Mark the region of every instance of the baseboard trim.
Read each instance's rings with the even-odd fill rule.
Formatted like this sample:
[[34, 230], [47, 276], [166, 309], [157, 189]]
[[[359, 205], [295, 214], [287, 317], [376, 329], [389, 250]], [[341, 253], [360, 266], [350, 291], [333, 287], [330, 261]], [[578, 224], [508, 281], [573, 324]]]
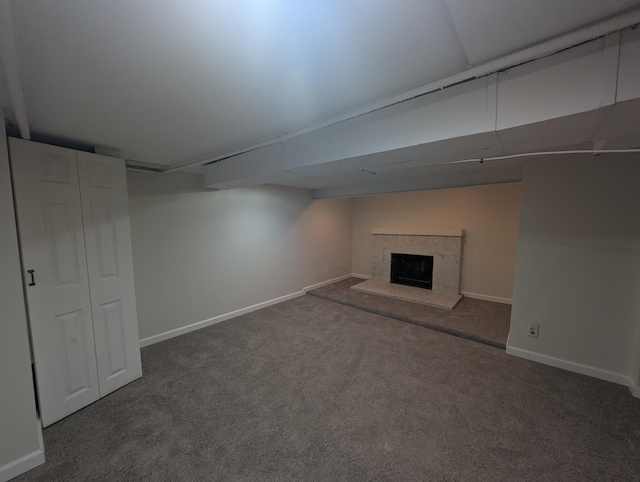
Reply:
[[507, 343], [506, 353], [511, 355], [559, 368], [600, 379], [623, 385], [628, 386], [634, 395], [635, 395], [631, 378], [628, 376], [595, 367], [558, 358], [510, 346]]
[[6, 464], [0, 468], [0, 482], [6, 482], [44, 463], [45, 463], [45, 455], [43, 449], [39, 449], [12, 462]]
[[307, 292], [316, 289], [347, 279], [352, 277], [352, 273], [351, 275], [350, 273], [345, 275], [328, 280], [308, 286], [303, 288], [303, 291]]
[[140, 347], [145, 347], [163, 341], [215, 324], [255, 311], [305, 295], [306, 291], [299, 291], [287, 295], [269, 300], [237, 310], [175, 329], [145, 338], [140, 340]]
[[370, 275], [360, 274], [356, 273], [352, 273], [350, 276], [354, 278], [363, 279], [367, 280], [372, 278], [372, 276]]
[[461, 291], [461, 294], [469, 298], [499, 303], [511, 305], [512, 303], [512, 298], [506, 298], [469, 292], [465, 291]]
[[630, 376], [629, 381], [629, 388], [633, 396], [637, 398], [640, 398], [640, 386], [638, 386]]

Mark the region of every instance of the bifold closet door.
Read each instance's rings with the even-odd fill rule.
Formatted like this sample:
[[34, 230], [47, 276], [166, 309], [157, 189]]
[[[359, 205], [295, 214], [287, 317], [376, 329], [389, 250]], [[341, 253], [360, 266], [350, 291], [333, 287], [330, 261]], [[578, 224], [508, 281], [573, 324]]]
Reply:
[[75, 151], [10, 138], [10, 148], [21, 246], [32, 341], [37, 388], [42, 422], [45, 427], [98, 399], [100, 395], [99, 389], [86, 257], [79, 181]]
[[103, 396], [142, 376], [136, 309], [126, 177], [124, 161], [78, 151], [77, 158], [83, 213], [86, 250], [100, 392]]
[[10, 149], [29, 316], [37, 387], [42, 422], [45, 427], [78, 410], [141, 376], [141, 366], [133, 274], [125, 164], [121, 160], [10, 138]]

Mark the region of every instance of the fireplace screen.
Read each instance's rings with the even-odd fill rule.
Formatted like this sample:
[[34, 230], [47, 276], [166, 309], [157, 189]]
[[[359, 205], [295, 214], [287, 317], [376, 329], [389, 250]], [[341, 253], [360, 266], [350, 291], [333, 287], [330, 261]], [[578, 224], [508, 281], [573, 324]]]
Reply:
[[428, 289], [432, 289], [433, 260], [433, 256], [429, 256], [391, 253], [391, 283], [401, 284]]

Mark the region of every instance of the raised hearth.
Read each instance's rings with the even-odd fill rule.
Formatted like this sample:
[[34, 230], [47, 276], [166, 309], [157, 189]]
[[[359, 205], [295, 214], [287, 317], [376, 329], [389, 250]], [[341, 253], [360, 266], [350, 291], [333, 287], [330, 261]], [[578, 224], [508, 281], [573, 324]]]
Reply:
[[452, 310], [462, 297], [462, 295], [457, 294], [436, 292], [432, 290], [380, 281], [371, 279], [358, 284], [351, 287], [351, 289], [362, 292], [374, 294], [402, 300], [409, 301], [431, 306]]

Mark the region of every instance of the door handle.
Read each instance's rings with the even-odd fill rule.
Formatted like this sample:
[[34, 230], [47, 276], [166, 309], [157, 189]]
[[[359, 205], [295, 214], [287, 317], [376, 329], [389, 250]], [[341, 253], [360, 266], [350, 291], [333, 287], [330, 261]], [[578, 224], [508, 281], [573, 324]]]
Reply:
[[30, 286], [34, 286], [36, 285], [34, 277], [34, 274], [35, 270], [29, 270], [26, 272], [28, 272], [31, 278], [31, 282], [27, 285]]

